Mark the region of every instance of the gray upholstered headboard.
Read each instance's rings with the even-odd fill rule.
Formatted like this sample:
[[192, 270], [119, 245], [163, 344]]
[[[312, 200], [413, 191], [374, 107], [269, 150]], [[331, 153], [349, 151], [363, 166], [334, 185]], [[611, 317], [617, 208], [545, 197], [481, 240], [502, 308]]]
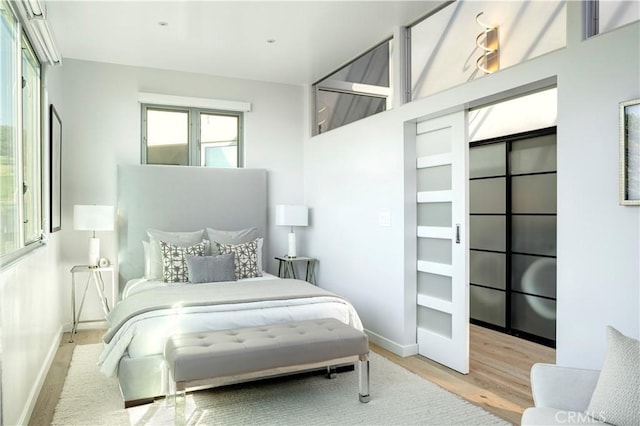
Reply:
[[168, 231], [192, 231], [209, 227], [222, 230], [234, 230], [256, 227], [262, 236], [267, 237], [267, 172], [262, 169], [218, 169], [199, 167], [147, 165], [118, 166], [118, 245], [119, 281], [121, 290], [128, 280], [144, 276], [144, 268], [142, 240], [148, 240], [146, 229], [153, 228]]

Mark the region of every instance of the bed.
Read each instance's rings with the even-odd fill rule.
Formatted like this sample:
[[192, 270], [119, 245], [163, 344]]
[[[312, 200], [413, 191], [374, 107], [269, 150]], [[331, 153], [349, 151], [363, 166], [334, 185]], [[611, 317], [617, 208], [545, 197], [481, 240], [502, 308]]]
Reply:
[[[344, 298], [301, 280], [281, 279], [264, 272], [269, 255], [267, 244], [267, 199], [266, 171], [246, 169], [229, 170], [166, 166], [120, 166], [118, 172], [118, 213], [119, 279], [124, 285], [120, 291], [121, 299], [108, 316], [108, 330], [104, 337], [105, 347], [99, 361], [101, 371], [108, 376], [117, 376], [126, 406], [136, 405], [166, 394], [167, 381], [163, 360], [164, 343], [170, 334], [223, 329], [332, 317], [362, 331], [362, 324], [353, 306]], [[197, 277], [196, 283], [171, 282], [175, 276], [158, 276], [158, 244], [162, 250], [163, 273]], [[204, 268], [196, 267], [204, 259], [208, 262], [226, 261], [226, 267]], [[251, 246], [251, 262], [244, 262], [239, 266], [235, 259], [245, 255], [246, 248]], [[171, 256], [177, 256], [182, 262], [179, 268]], [[246, 271], [242, 268], [247, 264], [253, 265]], [[230, 267], [233, 280], [228, 280]]]

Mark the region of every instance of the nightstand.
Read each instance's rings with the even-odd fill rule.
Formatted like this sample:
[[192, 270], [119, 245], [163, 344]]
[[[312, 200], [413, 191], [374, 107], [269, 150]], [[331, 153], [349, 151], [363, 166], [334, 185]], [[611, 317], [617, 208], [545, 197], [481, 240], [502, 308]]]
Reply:
[[[72, 281], [71, 298], [73, 324], [69, 343], [73, 341], [73, 335], [77, 332], [78, 324], [82, 323], [103, 321], [110, 312], [108, 301], [105, 294], [105, 285], [103, 273], [109, 273], [111, 280], [112, 301], [115, 305], [117, 298], [115, 283], [115, 274], [113, 266], [101, 267], [92, 267], [85, 265], [76, 265], [71, 268]], [[93, 283], [101, 302], [104, 314], [104, 318], [87, 320], [80, 320], [86, 296], [90, 283]], [[76, 274], [87, 274], [87, 279], [84, 288], [80, 305], [76, 313]]]
[[305, 279], [306, 281], [315, 285], [315, 267], [316, 259], [314, 258], [302, 256], [293, 257], [283, 256], [276, 256], [275, 259], [279, 261], [278, 274], [279, 278], [297, 278], [295, 270], [294, 263], [299, 261], [306, 262], [306, 272]]

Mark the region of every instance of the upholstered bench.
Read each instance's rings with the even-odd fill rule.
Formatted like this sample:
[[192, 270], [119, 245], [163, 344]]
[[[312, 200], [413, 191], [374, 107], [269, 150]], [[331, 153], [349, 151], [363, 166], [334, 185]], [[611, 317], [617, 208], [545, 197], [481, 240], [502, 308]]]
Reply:
[[335, 319], [318, 319], [236, 329], [180, 334], [171, 336], [165, 345], [164, 356], [169, 372], [170, 387], [175, 405], [176, 424], [184, 424], [185, 390], [189, 387], [227, 383], [261, 377], [265, 377], [292, 372], [358, 361], [359, 379], [359, 398], [361, 402], [369, 402], [369, 348], [366, 334]]

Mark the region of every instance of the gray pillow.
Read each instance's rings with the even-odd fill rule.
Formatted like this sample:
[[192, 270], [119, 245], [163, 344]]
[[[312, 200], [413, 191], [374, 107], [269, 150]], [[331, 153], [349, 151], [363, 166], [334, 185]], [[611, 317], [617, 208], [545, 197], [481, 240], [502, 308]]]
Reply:
[[191, 246], [202, 241], [204, 237], [204, 230], [185, 232], [165, 231], [154, 229], [148, 229], [147, 234], [149, 238], [149, 248], [146, 254], [148, 254], [148, 260], [145, 256], [145, 264], [149, 264], [149, 269], [145, 271], [145, 278], [155, 280], [163, 280], [163, 262], [162, 253], [159, 242], [163, 241], [170, 244], [183, 247]]
[[250, 228], [233, 231], [228, 231], [218, 230], [211, 228], [207, 228], [206, 231], [208, 239], [211, 243], [211, 253], [214, 255], [220, 254], [215, 243], [228, 244], [236, 245], [253, 241], [260, 236], [256, 228]]
[[225, 281], [235, 281], [235, 255], [232, 253], [214, 256], [201, 256], [185, 255], [189, 277], [188, 282], [193, 283], [218, 282]]

